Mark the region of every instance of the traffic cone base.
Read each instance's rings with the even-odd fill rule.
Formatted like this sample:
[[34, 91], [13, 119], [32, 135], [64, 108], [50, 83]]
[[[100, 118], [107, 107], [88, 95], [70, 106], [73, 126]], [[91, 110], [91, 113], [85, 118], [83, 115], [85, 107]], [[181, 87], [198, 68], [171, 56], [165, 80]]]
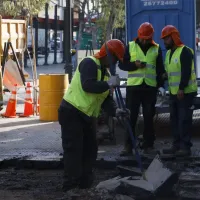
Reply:
[[13, 91], [12, 92], [11, 96], [7, 104], [6, 111], [4, 114], [1, 115], [4, 117], [10, 118], [14, 118], [18, 117], [16, 115], [16, 110], [17, 100], [16, 96], [17, 92], [17, 84], [13, 85], [15, 86]]
[[29, 117], [33, 115], [34, 114], [33, 105], [33, 101], [31, 93], [31, 91], [30, 87], [31, 87], [30, 83], [27, 83], [26, 94], [25, 98], [24, 113], [19, 115], [21, 116], [19, 117]]

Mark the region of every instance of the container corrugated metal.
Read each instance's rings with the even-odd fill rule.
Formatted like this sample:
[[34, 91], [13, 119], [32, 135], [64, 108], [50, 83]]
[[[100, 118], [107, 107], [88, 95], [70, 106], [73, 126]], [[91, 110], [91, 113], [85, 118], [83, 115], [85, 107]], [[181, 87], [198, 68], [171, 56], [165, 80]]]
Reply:
[[127, 42], [133, 40], [137, 35], [137, 30], [141, 23], [146, 22], [151, 22], [154, 27], [155, 31], [154, 36], [154, 40], [161, 45], [163, 52], [163, 57], [166, 52], [163, 42], [160, 38], [161, 32], [164, 26], [170, 24], [176, 26], [181, 34], [181, 38], [185, 45], [189, 46], [195, 50], [195, 31], [196, 27], [195, 20], [195, 16], [196, 0], [126, 0], [126, 20]]

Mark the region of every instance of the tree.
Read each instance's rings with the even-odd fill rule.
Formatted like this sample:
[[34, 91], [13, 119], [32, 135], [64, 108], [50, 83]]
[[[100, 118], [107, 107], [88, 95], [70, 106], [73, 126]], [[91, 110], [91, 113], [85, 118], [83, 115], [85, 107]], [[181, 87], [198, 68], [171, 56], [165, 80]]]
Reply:
[[112, 39], [111, 38], [111, 36], [114, 28], [123, 28], [125, 24], [125, 1], [123, 0], [111, 0], [109, 1], [105, 0], [101, 0], [101, 9], [102, 7], [101, 17], [97, 22], [98, 25], [102, 28], [104, 33], [105, 33], [104, 38], [106, 40]]
[[78, 11], [79, 19], [79, 25], [78, 40], [77, 49], [81, 48], [80, 47], [81, 42], [82, 38], [82, 34], [85, 26], [85, 11], [86, 5], [88, 1], [89, 0], [75, 0], [74, 3], [74, 10], [77, 10]]
[[51, 0], [0, 0], [2, 1], [0, 5], [0, 9], [1, 15], [7, 15], [15, 17], [18, 16], [26, 16], [24, 17], [31, 16], [36, 16], [40, 11], [44, 9], [46, 3], [47, 3]]
[[[78, 8], [80, 12], [79, 19], [79, 41], [80, 41], [85, 24], [84, 18], [86, 18], [87, 22], [90, 26], [92, 31], [92, 38], [93, 46], [94, 48], [98, 45], [96, 45], [97, 37], [97, 32], [99, 28], [101, 29], [104, 34], [103, 37], [104, 40], [108, 40], [111, 39], [111, 36], [114, 28], [123, 28], [125, 24], [125, 1], [123, 0], [75, 0], [75, 4]], [[95, 19], [95, 25], [92, 26], [92, 19]]]

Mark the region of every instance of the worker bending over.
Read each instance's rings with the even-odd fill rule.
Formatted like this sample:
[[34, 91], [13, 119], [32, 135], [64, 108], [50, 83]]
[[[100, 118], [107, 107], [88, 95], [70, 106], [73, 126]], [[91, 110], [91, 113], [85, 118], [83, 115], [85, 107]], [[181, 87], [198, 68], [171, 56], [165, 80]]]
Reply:
[[110, 94], [110, 89], [112, 89], [116, 86], [120, 85], [120, 80], [118, 76], [109, 76], [107, 69], [110, 69], [109, 57], [107, 56], [106, 45], [113, 64], [115, 65], [118, 60], [122, 61], [125, 52], [125, 48], [122, 42], [116, 39], [107, 41], [101, 48], [100, 51], [93, 56], [87, 57], [82, 60], [78, 66], [68, 89], [64, 96], [59, 109], [59, 122], [61, 126], [62, 138], [62, 144], [64, 152], [63, 159], [64, 157], [64, 177], [63, 190], [66, 191], [76, 187], [87, 188], [91, 186], [93, 181], [93, 166], [97, 156], [97, 146], [95, 126], [95, 119], [99, 116], [101, 108], [108, 112], [112, 116], [118, 116], [125, 113], [123, 110], [117, 108], [115, 103]]

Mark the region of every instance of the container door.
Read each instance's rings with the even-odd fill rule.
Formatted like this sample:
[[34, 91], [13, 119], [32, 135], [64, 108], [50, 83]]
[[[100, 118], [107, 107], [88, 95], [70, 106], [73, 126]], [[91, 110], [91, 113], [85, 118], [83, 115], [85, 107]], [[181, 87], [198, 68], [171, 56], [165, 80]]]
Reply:
[[164, 45], [163, 40], [160, 39], [161, 32], [164, 26], [171, 24], [177, 27], [181, 35], [181, 38], [184, 44], [190, 47], [196, 51], [195, 40], [196, 33], [195, 29], [196, 27], [195, 23], [195, 19], [196, 11], [195, 13], [196, 1], [194, 0], [126, 0], [126, 13], [127, 15], [126, 20], [127, 28], [126, 26], [127, 32], [127, 41], [133, 40], [133, 38], [137, 37], [137, 31], [139, 26], [144, 22], [150, 22], [153, 26], [155, 31], [154, 36], [154, 40], [161, 45], [163, 52], [163, 57], [166, 52]]

